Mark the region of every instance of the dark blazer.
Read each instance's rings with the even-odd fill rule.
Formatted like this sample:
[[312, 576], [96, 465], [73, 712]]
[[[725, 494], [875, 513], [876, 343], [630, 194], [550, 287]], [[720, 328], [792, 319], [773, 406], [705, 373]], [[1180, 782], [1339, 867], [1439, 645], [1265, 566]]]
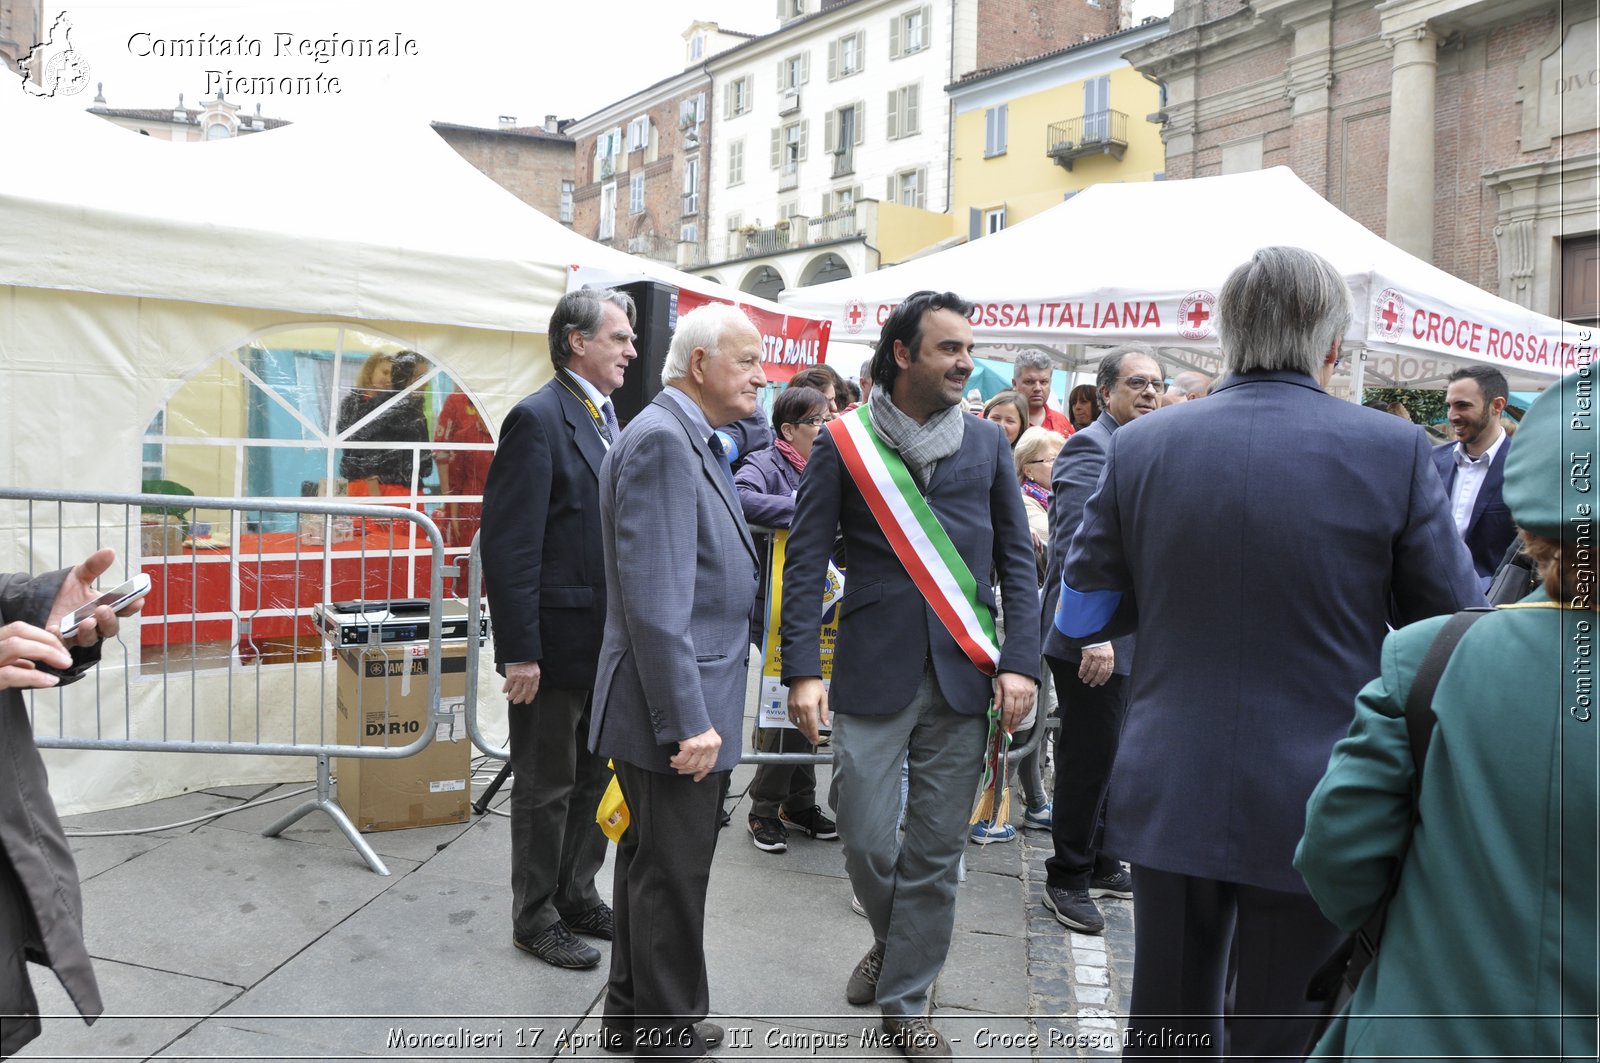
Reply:
[[[1491, 463], [1477, 496], [1463, 538], [1477, 573], [1485, 582], [1491, 579], [1516, 534], [1514, 522], [1502, 496], [1504, 465], [1514, 439], [1509, 437], [1502, 442]], [[1444, 485], [1448, 501], [1458, 472], [1454, 458], [1454, 450], [1458, 444], [1453, 442], [1433, 447], [1432, 457]]]
[[480, 538], [486, 587], [493, 620], [496, 668], [503, 674], [507, 664], [541, 662], [541, 684], [564, 689], [592, 689], [606, 612], [605, 570], [601, 547], [597, 474], [607, 450], [585, 405], [556, 379], [517, 404], [505, 420], [485, 484]]
[[[828, 430], [818, 435], [802, 480], [787, 548], [784, 582], [787, 600], [820, 602], [836, 528], [841, 528], [849, 558], [829, 701], [830, 711], [887, 716], [907, 706], [917, 691], [929, 655], [942, 693], [958, 713], [983, 714], [992, 696], [992, 682], [962, 652], [910, 578], [844, 466]], [[937, 464], [924, 496], [976, 580], [981, 601], [995, 608], [990, 572], [998, 570], [1006, 608], [999, 669], [1037, 678], [1040, 670], [1037, 572], [1029, 530], [1008, 441], [998, 424], [967, 417], [960, 449]], [[791, 607], [782, 616], [782, 679], [820, 675], [818, 613]]]
[[608, 609], [595, 690], [589, 746], [594, 752], [652, 771], [675, 774], [669, 763], [679, 741], [715, 727], [722, 741], [714, 771], [731, 770], [740, 758], [746, 691], [749, 621], [757, 586], [757, 555], [725, 467], [711, 452], [699, 427], [664, 389], [631, 423], [603, 462], [600, 478], [600, 508], [608, 593]]
[[[1049, 513], [1050, 539], [1047, 572], [1042, 590], [1041, 641], [1044, 655], [1058, 659], [1076, 661], [1081, 659], [1081, 648], [1093, 640], [1070, 639], [1055, 628], [1054, 617], [1060, 594], [1061, 575], [1068, 545], [1082, 521], [1085, 505], [1098, 485], [1112, 434], [1120, 427], [1111, 413], [1102, 411], [1095, 420], [1068, 438], [1053, 467], [1052, 474], [1052, 494]], [[1129, 675], [1133, 661], [1136, 637], [1130, 633], [1113, 641], [1114, 674]]]
[[1129, 708], [1108, 797], [1106, 847], [1133, 863], [1175, 873], [1304, 893], [1306, 888], [1291, 864], [1309, 796], [1350, 724], [1356, 692], [1377, 673], [1391, 600], [1402, 624], [1485, 602], [1465, 549], [1455, 532], [1425, 436], [1416, 425], [1329, 396], [1308, 376], [1284, 371], [1230, 375], [1202, 402], [1180, 404], [1122, 426], [1112, 438], [1106, 467], [1065, 560], [1065, 581], [1077, 591], [1118, 590], [1126, 596], [1118, 617], [1137, 616], [1141, 665], [1131, 675]]
[[[29, 949], [28, 959], [51, 967], [82, 1016], [91, 1023], [104, 1010], [96, 978], [83, 938], [83, 909], [77, 869], [49, 792], [46, 770], [35, 744], [26, 700], [21, 689], [0, 690], [0, 810], [0, 858], [7, 862], [16, 878], [0, 878], [0, 926], [35, 924], [44, 953]], [[42, 627], [66, 575], [65, 570], [34, 578], [18, 574], [0, 574], [0, 624], [23, 621]], [[37, 1004], [23, 982], [13, 983], [10, 970], [0, 971], [0, 1012], [7, 1015], [0, 1038], [0, 1052], [9, 1055], [37, 1034]], [[73, 650], [75, 663], [99, 658], [99, 647]], [[20, 943], [7, 938], [0, 964], [10, 964]]]

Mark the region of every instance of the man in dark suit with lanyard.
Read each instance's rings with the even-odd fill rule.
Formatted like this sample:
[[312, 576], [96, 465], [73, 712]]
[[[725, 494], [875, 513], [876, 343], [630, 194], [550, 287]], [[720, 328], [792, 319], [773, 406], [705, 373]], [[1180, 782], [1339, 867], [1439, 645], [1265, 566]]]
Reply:
[[574, 933], [611, 940], [614, 918], [593, 884], [605, 856], [606, 840], [595, 821], [595, 811], [608, 779], [604, 760], [587, 749], [592, 694], [604, 626], [606, 599], [597, 481], [599, 468], [619, 429], [609, 399], [634, 357], [634, 305], [628, 294], [607, 290], [581, 289], [562, 296], [551, 317], [548, 341], [556, 378], [515, 406], [505, 421], [485, 485], [481, 537], [486, 587], [493, 615], [496, 667], [505, 676], [513, 789], [511, 797], [513, 944], [555, 966], [580, 969], [596, 966], [602, 954]]
[[1502, 496], [1505, 463], [1511, 441], [1500, 420], [1509, 396], [1508, 384], [1503, 374], [1492, 366], [1476, 365], [1460, 369], [1449, 376], [1446, 397], [1449, 422], [1458, 440], [1435, 447], [1432, 456], [1450, 499], [1452, 519], [1472, 558], [1474, 568], [1486, 589], [1515, 535], [1515, 527]]

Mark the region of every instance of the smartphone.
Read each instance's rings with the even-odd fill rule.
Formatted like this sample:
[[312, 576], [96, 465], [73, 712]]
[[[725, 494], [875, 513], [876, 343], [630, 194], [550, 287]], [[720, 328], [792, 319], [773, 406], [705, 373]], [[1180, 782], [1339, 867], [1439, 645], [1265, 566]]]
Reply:
[[115, 613], [131, 602], [147, 594], [151, 588], [151, 577], [146, 573], [141, 572], [123, 584], [102, 594], [93, 601], [82, 606], [70, 613], [60, 621], [59, 631], [63, 638], [72, 636], [81, 623], [91, 618], [99, 606], [109, 606]]

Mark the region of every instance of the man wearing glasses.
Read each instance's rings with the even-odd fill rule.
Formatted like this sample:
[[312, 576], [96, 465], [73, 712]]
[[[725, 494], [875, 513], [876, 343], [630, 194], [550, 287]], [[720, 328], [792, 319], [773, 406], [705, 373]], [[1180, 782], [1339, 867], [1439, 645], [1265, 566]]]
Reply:
[[[1318, 1005], [1305, 1000], [1306, 982], [1340, 942], [1340, 932], [1321, 915], [1292, 862], [1309, 796], [1350, 726], [1356, 692], [1377, 673], [1387, 620], [1399, 625], [1485, 602], [1453, 523], [1427, 441], [1418, 426], [1328, 395], [1316, 378], [1333, 361], [1351, 316], [1351, 298], [1340, 273], [1322, 257], [1297, 247], [1268, 247], [1232, 272], [1218, 296], [1216, 322], [1228, 373], [1205, 401], [1181, 404], [1121, 428], [1110, 441], [1104, 472], [1065, 555], [1058, 626], [1069, 636], [1111, 637], [1137, 628], [1142, 666], [1130, 677], [1127, 715], [1111, 783], [1106, 845], [1133, 866], [1136, 964], [1123, 1056], [1169, 1055], [1174, 1044], [1228, 1053], [1239, 1058], [1300, 1058]], [[1237, 967], [1232, 1012], [1224, 1018], [1224, 985], [1231, 955]]]
[[1090, 644], [1066, 638], [1053, 624], [1066, 548], [1081, 523], [1085, 505], [1099, 481], [1113, 433], [1123, 425], [1160, 407], [1165, 374], [1147, 346], [1130, 343], [1109, 351], [1098, 364], [1097, 381], [1102, 411], [1096, 420], [1068, 440], [1052, 470], [1049, 566], [1044, 584], [1043, 651], [1058, 693], [1061, 723], [1056, 739], [1052, 832], [1054, 853], [1047, 861], [1044, 904], [1064, 926], [1083, 933], [1099, 934], [1106, 924], [1094, 897], [1132, 897], [1131, 877], [1116, 857], [1102, 848], [1097, 834], [1127, 704], [1125, 682], [1133, 664], [1134, 635]]

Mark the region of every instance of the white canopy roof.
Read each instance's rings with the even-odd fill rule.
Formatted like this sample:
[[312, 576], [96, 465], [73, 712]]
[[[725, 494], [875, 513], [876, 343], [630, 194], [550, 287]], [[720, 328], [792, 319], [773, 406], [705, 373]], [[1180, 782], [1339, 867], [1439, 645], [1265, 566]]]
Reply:
[[0, 92], [0, 125], [14, 150], [0, 169], [0, 284], [354, 317], [541, 333], [577, 265], [616, 279], [644, 276], [784, 316], [793, 310], [591, 241], [529, 207], [474, 168], [424, 124], [391, 124], [375, 113], [342, 125], [307, 123], [211, 143], [180, 145], [132, 133], [69, 105]]
[[1217, 347], [1212, 315], [1216, 294], [1229, 273], [1263, 245], [1297, 245], [1316, 251], [1337, 266], [1351, 289], [1355, 311], [1345, 342], [1375, 353], [1367, 372], [1381, 381], [1439, 380], [1462, 362], [1490, 362], [1523, 381], [1546, 379], [1577, 368], [1578, 328], [1506, 301], [1398, 249], [1332, 206], [1286, 168], [1279, 167], [1257, 172], [1179, 181], [1097, 185], [1034, 218], [975, 242], [859, 277], [781, 292], [780, 301], [795, 311], [831, 320], [839, 340], [874, 342], [881, 324], [896, 302], [918, 289], [951, 290], [976, 303], [975, 335], [979, 344], [1110, 344], [1132, 339], [1166, 346]]

